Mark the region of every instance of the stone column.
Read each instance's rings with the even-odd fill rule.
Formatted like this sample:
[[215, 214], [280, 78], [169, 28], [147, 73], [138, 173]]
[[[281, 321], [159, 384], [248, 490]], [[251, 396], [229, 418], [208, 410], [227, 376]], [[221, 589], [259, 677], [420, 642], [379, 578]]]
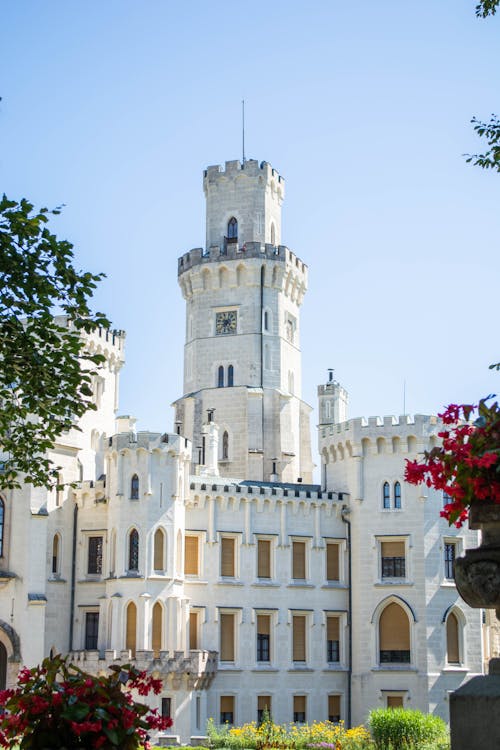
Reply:
[[500, 748], [500, 658], [490, 659], [489, 675], [474, 677], [450, 695], [451, 750], [482, 750]]

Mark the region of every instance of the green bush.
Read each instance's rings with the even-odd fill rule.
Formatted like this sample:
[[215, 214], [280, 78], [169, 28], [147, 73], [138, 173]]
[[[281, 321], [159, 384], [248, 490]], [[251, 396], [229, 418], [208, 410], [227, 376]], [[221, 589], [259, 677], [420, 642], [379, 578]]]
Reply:
[[394, 709], [381, 709], [373, 710], [369, 716], [369, 725], [377, 750], [444, 750], [449, 747], [448, 732], [446, 724], [440, 717], [429, 714], [424, 714], [420, 711], [398, 708]]

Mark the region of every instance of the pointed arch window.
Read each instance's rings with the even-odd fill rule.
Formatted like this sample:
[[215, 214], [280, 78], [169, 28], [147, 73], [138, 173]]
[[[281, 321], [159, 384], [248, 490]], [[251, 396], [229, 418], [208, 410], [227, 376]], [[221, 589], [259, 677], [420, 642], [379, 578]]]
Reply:
[[384, 482], [383, 487], [383, 508], [385, 509], [389, 509], [390, 507], [390, 487], [388, 482]]
[[222, 441], [222, 460], [228, 460], [229, 456], [229, 436], [227, 431], [224, 431]]
[[452, 611], [446, 619], [446, 633], [447, 655], [447, 660], [448, 664], [456, 665], [460, 664], [460, 630], [458, 618]]
[[221, 366], [219, 366], [218, 371], [217, 386], [220, 388], [224, 387], [224, 368], [221, 364]]
[[401, 486], [399, 481], [396, 481], [394, 485], [394, 508], [397, 509], [401, 509]]
[[276, 243], [275, 232], [275, 228], [274, 223], [271, 223], [271, 233], [270, 231], [271, 239], [271, 244], [274, 246]]
[[152, 647], [154, 658], [159, 658], [162, 645], [163, 617], [163, 612], [162, 605], [158, 602], [156, 602], [153, 608], [152, 621]]
[[228, 374], [227, 383], [228, 387], [232, 387], [234, 384], [234, 369], [233, 365], [229, 365], [228, 370]]
[[60, 571], [59, 567], [60, 559], [60, 539], [59, 534], [56, 533], [53, 538], [52, 553], [52, 575], [57, 576]]
[[410, 625], [408, 616], [404, 609], [398, 603], [392, 602], [386, 606], [381, 614], [379, 622], [379, 656], [381, 664], [390, 663], [410, 663]]
[[131, 493], [130, 495], [131, 499], [138, 500], [139, 498], [139, 478], [137, 474], [132, 475], [131, 484]]
[[230, 218], [227, 227], [227, 239], [234, 242], [238, 239], [238, 222], [234, 216]]
[[129, 536], [128, 564], [128, 571], [139, 571], [139, 535], [137, 529], [132, 529]]
[[133, 658], [135, 657], [137, 638], [137, 610], [136, 605], [132, 602], [130, 602], [127, 607], [126, 614], [126, 633], [125, 648], [130, 650]]
[[2, 557], [4, 553], [4, 538], [5, 516], [5, 505], [3, 500], [0, 496], [0, 557]]
[[162, 529], [158, 528], [155, 533], [154, 538], [154, 571], [164, 571], [164, 533]]

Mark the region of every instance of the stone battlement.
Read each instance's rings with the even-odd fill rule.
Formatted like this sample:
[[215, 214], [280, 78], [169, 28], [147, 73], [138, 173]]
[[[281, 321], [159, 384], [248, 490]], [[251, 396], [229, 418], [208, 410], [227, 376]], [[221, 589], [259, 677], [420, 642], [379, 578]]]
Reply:
[[243, 163], [238, 160], [226, 161], [224, 169], [221, 165], [213, 165], [204, 170], [203, 177], [204, 188], [206, 189], [207, 185], [222, 179], [227, 179], [244, 174], [248, 176], [264, 177], [269, 181], [273, 178], [283, 189], [285, 181], [279, 174], [268, 162], [264, 161], [259, 164], [258, 160], [250, 159]]
[[195, 248], [181, 256], [178, 260], [178, 277], [196, 265], [217, 262], [243, 261], [250, 258], [257, 258], [287, 263], [306, 274], [307, 266], [286, 245], [274, 246], [270, 244], [264, 244], [257, 242], [248, 242], [240, 247], [236, 243], [225, 248], [218, 245], [212, 246], [207, 252], [200, 248]]
[[179, 454], [190, 449], [190, 441], [183, 436], [175, 433], [162, 433], [143, 431], [134, 432], [132, 431], [117, 433], [109, 438], [109, 449], [117, 451], [126, 449], [130, 451], [141, 449], [146, 451], [165, 450]]
[[244, 483], [240, 483], [219, 481], [220, 482], [207, 481], [206, 477], [191, 477], [190, 489], [192, 493], [200, 494], [205, 492], [211, 496], [215, 494], [227, 498], [234, 498], [238, 496], [242, 499], [261, 501], [282, 501], [305, 500], [341, 502], [347, 500], [347, 494], [333, 491], [322, 491], [319, 485], [303, 485], [299, 484], [289, 485], [282, 483], [264, 483], [260, 482], [253, 484], [249, 481]]
[[[82, 335], [89, 343], [89, 349], [101, 353], [107, 356], [114, 354], [115, 359], [123, 360], [123, 354], [126, 335], [125, 331], [99, 327], [91, 333], [86, 333], [82, 331]], [[55, 323], [62, 328], [75, 329], [74, 325], [69, 321], [67, 316], [64, 315], [54, 316]]]

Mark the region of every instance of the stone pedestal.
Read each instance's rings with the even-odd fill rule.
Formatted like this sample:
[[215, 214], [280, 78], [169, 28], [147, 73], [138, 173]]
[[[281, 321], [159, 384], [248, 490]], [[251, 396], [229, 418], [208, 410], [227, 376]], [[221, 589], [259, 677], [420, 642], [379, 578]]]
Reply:
[[486, 750], [500, 747], [500, 658], [490, 660], [489, 676], [475, 677], [450, 695], [451, 750]]

